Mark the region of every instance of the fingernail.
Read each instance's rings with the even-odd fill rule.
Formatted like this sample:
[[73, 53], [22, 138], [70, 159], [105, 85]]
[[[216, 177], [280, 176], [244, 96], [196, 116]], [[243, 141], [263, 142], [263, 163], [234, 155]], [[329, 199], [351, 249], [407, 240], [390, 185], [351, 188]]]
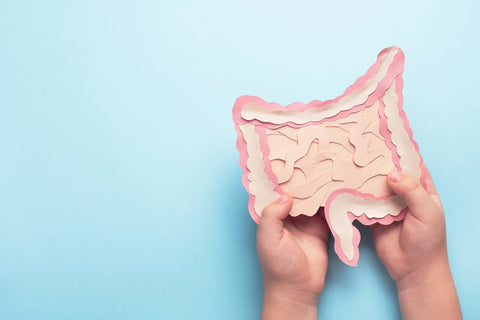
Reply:
[[390, 180], [394, 182], [399, 182], [402, 178], [403, 176], [401, 172], [396, 171], [392, 173], [389, 176]]
[[284, 193], [278, 200], [281, 204], [285, 204], [288, 203], [288, 198]]

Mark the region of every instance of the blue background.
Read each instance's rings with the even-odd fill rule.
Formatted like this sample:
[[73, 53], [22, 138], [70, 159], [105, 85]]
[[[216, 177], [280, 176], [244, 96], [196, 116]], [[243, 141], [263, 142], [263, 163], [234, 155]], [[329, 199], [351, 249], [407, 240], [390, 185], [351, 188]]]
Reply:
[[[228, 1], [1, 1], [0, 12], [0, 319], [258, 319], [262, 297], [262, 280], [255, 249], [255, 225], [247, 211], [247, 193], [242, 186], [231, 111], [235, 98], [246, 93], [284, 104], [337, 97], [374, 62], [379, 51], [392, 44], [401, 47], [406, 55], [404, 106], [420, 150], [434, 177], [446, 209], [450, 260], [465, 318], [479, 318], [479, 214], [477, 209], [480, 153], [478, 140], [479, 100], [480, 3], [476, 0], [466, 1]], [[400, 319], [394, 284], [375, 255], [368, 228], [362, 228], [359, 266], [353, 269], [340, 262], [330, 246], [330, 263], [325, 290], [319, 301], [319, 317], [329, 319]]]

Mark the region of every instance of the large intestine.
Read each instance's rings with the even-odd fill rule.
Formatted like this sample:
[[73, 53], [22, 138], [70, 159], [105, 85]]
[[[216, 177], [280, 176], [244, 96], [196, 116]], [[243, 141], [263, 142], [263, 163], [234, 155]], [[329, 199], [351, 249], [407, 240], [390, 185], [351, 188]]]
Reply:
[[286, 125], [276, 129], [266, 129], [267, 141], [270, 151], [268, 157], [271, 163], [271, 167], [278, 180], [279, 185], [283, 191], [290, 194], [293, 198], [292, 216], [303, 214], [311, 216], [315, 214], [320, 206], [324, 206], [329, 195], [335, 190], [343, 188], [349, 188], [376, 196], [389, 195], [391, 192], [385, 182], [385, 176], [395, 168], [392, 156], [392, 152], [385, 143], [385, 139], [379, 131], [380, 117], [378, 113], [379, 100], [372, 105], [345, 117], [334, 120], [297, 128]]
[[324, 101], [314, 100], [307, 104], [297, 102], [284, 106], [252, 96], [242, 96], [237, 99], [232, 112], [237, 134], [237, 147], [240, 152], [240, 164], [243, 170], [242, 183], [250, 194], [248, 208], [253, 219], [259, 224], [264, 208], [284, 193], [289, 193], [293, 198], [292, 216], [303, 214], [311, 216], [318, 212], [319, 207], [324, 207], [325, 218], [335, 240], [335, 251], [342, 261], [351, 266], [358, 265], [360, 233], [352, 223], [354, 219], [365, 225], [377, 223], [388, 224], [404, 219], [407, 206], [403, 199], [390, 191], [385, 177], [390, 171], [398, 170], [420, 180], [423, 186], [422, 160], [403, 108], [403, 82], [404, 54], [398, 47], [391, 47], [380, 52], [374, 65], [339, 97]]

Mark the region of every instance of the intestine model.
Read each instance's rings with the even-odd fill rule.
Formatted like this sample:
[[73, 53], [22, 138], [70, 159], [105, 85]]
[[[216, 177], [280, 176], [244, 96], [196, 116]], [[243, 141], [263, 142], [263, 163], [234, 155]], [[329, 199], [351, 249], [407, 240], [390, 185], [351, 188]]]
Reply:
[[313, 216], [323, 207], [327, 222], [334, 237], [336, 253], [342, 261], [351, 266], [358, 265], [360, 233], [352, 224], [355, 219], [367, 226], [375, 223], [388, 224], [403, 219], [406, 211], [406, 203], [389, 189], [385, 178], [390, 171], [399, 170], [423, 182], [422, 161], [402, 106], [404, 54], [398, 47], [390, 47], [380, 53], [375, 64], [339, 97], [323, 102], [315, 100], [307, 104], [294, 103], [284, 107], [275, 103], [268, 103], [255, 96], [242, 96], [237, 99], [233, 109], [233, 117], [238, 138], [237, 147], [240, 153], [240, 164], [243, 170], [242, 183], [249, 193], [249, 211], [253, 219], [258, 223], [264, 208], [285, 192], [293, 197], [292, 216], [304, 215]]

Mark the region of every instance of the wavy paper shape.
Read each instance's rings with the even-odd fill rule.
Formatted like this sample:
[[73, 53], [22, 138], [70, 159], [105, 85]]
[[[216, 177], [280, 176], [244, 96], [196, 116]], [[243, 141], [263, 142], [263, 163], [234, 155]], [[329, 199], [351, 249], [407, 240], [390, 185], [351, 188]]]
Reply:
[[237, 147], [240, 153], [240, 165], [244, 171], [242, 182], [249, 193], [249, 211], [253, 219], [258, 223], [264, 208], [285, 192], [293, 197], [291, 216], [314, 215], [320, 207], [324, 207], [326, 219], [335, 240], [335, 250], [340, 259], [348, 265], [356, 266], [358, 262], [360, 234], [352, 224], [355, 219], [366, 225], [376, 223], [387, 224], [403, 219], [407, 205], [388, 188], [385, 175], [394, 170], [399, 170], [423, 182], [422, 161], [402, 105], [404, 54], [400, 48], [390, 47], [380, 52], [374, 65], [339, 97], [323, 102], [315, 100], [307, 104], [297, 102], [284, 107], [275, 103], [268, 103], [260, 98], [252, 96], [242, 96], [237, 99], [233, 109], [233, 118], [238, 136]]

